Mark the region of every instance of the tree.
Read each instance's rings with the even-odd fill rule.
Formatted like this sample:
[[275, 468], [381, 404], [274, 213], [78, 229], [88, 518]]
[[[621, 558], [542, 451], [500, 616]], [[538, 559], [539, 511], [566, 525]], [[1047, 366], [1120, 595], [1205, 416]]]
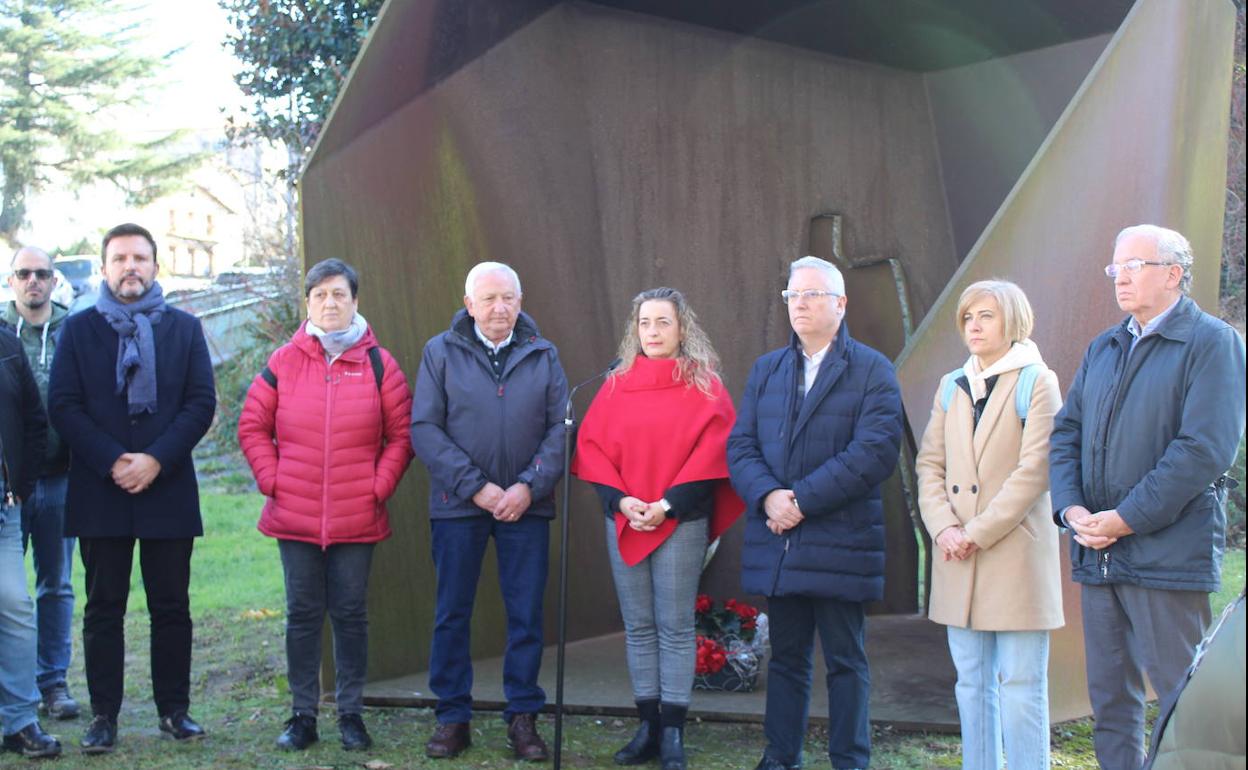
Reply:
[[110, 181], [126, 194], [128, 204], [141, 205], [176, 187], [183, 174], [201, 161], [200, 154], [174, 152], [182, 137], [178, 134], [136, 141], [126, 136], [123, 122], [117, 120], [121, 110], [141, 104], [163, 58], [136, 53], [134, 26], [122, 22], [118, 5], [108, 0], [0, 0], [0, 237], [12, 244], [27, 215], [27, 197], [54, 182], [78, 188], [100, 181]]
[[280, 174], [287, 186], [287, 245], [292, 254], [298, 175], [315, 141], [383, 0], [219, 0], [235, 31], [226, 41], [243, 66], [234, 79], [244, 94], [254, 99], [250, 124], [231, 126], [231, 137], [266, 140], [283, 146], [287, 154], [286, 168]]

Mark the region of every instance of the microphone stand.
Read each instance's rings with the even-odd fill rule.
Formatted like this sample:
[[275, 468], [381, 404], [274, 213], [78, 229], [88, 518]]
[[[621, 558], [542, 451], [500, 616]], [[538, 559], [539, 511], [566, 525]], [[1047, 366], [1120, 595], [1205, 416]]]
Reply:
[[563, 715], [567, 605], [568, 554], [570, 507], [570, 464], [572, 455], [575, 420], [573, 399], [580, 388], [607, 376], [622, 362], [617, 357], [605, 370], [578, 384], [570, 390], [565, 406], [564, 424], [565, 428], [561, 516], [557, 648], [555, 714], [555, 724], [553, 766], [554, 770], [560, 770], [562, 757]]

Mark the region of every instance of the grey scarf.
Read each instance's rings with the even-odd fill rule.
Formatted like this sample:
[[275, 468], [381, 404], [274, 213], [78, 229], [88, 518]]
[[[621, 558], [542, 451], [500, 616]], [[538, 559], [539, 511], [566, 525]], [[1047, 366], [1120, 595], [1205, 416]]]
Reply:
[[159, 323], [163, 315], [168, 309], [160, 283], [154, 282], [151, 288], [134, 302], [125, 305], [116, 299], [106, 283], [101, 283], [96, 308], [118, 335], [119, 343], [117, 360], [115, 393], [119, 395], [128, 386], [128, 411], [131, 416], [145, 412], [154, 414], [157, 410], [157, 385], [153, 325]]
[[331, 363], [357, 343], [364, 335], [368, 328], [367, 323], [363, 316], [357, 312], [346, 329], [328, 332], [320, 328], [309, 320], [306, 326], [306, 332], [321, 341], [327, 360]]

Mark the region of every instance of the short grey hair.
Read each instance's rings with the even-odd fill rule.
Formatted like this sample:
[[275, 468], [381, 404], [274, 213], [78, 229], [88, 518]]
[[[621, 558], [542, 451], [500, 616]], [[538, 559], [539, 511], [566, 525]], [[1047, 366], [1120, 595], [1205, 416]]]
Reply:
[[812, 256], [806, 256], [791, 262], [789, 272], [789, 279], [791, 280], [795, 272], [802, 269], [816, 269], [823, 273], [829, 290], [840, 296], [845, 296], [845, 288], [843, 276], [837, 267], [826, 260]]
[[1187, 238], [1177, 231], [1150, 224], [1141, 224], [1125, 228], [1117, 234], [1114, 245], [1116, 249], [1120, 242], [1126, 238], [1137, 236], [1147, 236], [1154, 240], [1160, 261], [1176, 264], [1182, 267], [1183, 271], [1179, 287], [1183, 294], [1189, 293], [1192, 280], [1192, 267], [1194, 258], [1191, 246]]
[[522, 295], [521, 283], [517, 273], [514, 269], [504, 263], [492, 261], [486, 261], [475, 265], [469, 272], [465, 281], [465, 297], [472, 297], [476, 281], [485, 274], [496, 272], [502, 272], [508, 275], [512, 281], [518, 295]]

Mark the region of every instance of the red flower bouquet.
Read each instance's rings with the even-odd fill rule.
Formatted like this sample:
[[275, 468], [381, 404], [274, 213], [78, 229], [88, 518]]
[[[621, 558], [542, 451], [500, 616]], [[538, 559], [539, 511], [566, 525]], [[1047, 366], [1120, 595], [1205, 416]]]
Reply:
[[697, 637], [695, 679], [695, 689], [738, 691], [752, 691], [756, 684], [761, 660], [766, 652], [767, 643], [766, 616], [751, 605], [729, 598], [719, 608], [709, 595], [697, 595], [695, 603], [695, 626]]

